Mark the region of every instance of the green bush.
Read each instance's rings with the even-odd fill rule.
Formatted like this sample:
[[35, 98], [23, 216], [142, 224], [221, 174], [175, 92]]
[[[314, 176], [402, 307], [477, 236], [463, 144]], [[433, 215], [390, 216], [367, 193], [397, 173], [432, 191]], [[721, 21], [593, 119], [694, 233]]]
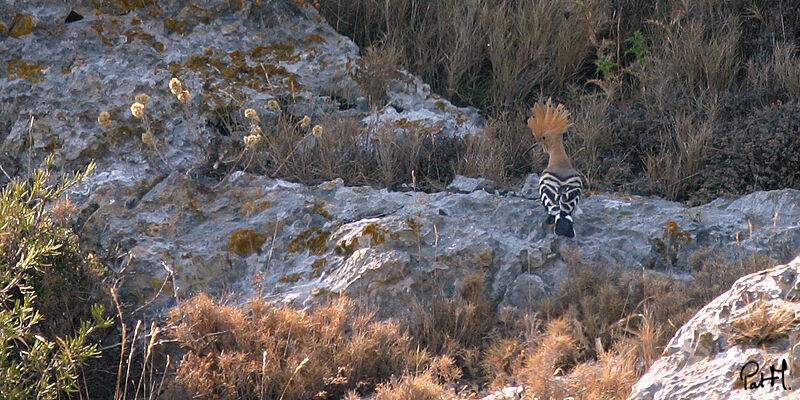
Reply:
[[61, 197], [68, 188], [82, 181], [96, 167], [92, 162], [85, 171], [63, 176], [57, 184], [50, 183], [49, 171], [53, 156], [47, 158], [45, 169], [36, 171], [29, 180], [16, 179], [5, 187], [0, 194], [0, 328], [0, 391], [5, 399], [55, 399], [79, 391], [78, 370], [88, 359], [98, 357], [100, 353], [96, 343], [89, 343], [91, 335], [98, 330], [113, 325], [113, 320], [105, 318], [103, 305], [88, 305], [81, 309], [82, 301], [68, 298], [81, 293], [72, 290], [85, 290], [69, 283], [78, 283], [91, 267], [90, 261], [80, 254], [75, 234], [65, 226], [65, 214], [70, 207], [65, 205]]

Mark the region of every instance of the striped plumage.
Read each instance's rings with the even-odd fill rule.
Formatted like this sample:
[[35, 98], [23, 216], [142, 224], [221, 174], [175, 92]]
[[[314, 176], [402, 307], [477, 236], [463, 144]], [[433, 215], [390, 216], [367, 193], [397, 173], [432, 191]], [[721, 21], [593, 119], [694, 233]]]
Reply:
[[556, 234], [569, 237], [574, 237], [573, 221], [572, 214], [582, 194], [582, 182], [581, 177], [577, 173], [564, 176], [545, 170], [540, 177], [538, 190], [540, 200], [548, 215], [547, 224], [556, 223], [555, 230]]
[[568, 121], [568, 112], [560, 105], [553, 107], [552, 101], [548, 100], [545, 105], [536, 104], [532, 110], [534, 116], [528, 119], [528, 125], [537, 141], [548, 153], [549, 159], [547, 168], [542, 173], [539, 183], [539, 192], [540, 200], [547, 211], [548, 217], [546, 222], [550, 224], [555, 223], [555, 234], [569, 237], [574, 237], [573, 221], [572, 214], [582, 193], [582, 182], [579, 172], [573, 168], [565, 150], [562, 139], [564, 133], [570, 125]]

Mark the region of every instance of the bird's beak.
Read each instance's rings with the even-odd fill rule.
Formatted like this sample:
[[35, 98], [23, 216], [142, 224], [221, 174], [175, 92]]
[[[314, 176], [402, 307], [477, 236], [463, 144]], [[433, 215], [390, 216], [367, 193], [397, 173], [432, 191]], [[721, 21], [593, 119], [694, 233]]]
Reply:
[[536, 147], [536, 146], [540, 144], [539, 142], [535, 142], [534, 144], [527, 149], [525, 153], [528, 153], [529, 152]]

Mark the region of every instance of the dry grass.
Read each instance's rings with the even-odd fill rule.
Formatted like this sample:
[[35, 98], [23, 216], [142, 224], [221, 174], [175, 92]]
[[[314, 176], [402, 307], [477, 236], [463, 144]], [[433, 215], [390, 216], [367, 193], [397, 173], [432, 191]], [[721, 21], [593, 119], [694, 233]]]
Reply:
[[661, 194], [669, 200], [679, 200], [685, 193], [690, 192], [697, 180], [704, 157], [710, 150], [708, 146], [713, 135], [712, 128], [714, 121], [714, 113], [703, 118], [699, 115], [685, 114], [676, 114], [664, 130], [660, 132], [660, 147], [654, 152], [646, 155], [644, 168], [650, 182], [655, 188], [655, 192]]
[[[552, 96], [574, 112], [575, 126], [564, 139], [576, 165], [585, 173], [592, 188], [652, 194], [675, 200], [699, 202], [730, 191], [713, 182], [698, 180], [699, 172], [712, 159], [723, 159], [729, 149], [714, 144], [720, 136], [738, 134], [730, 125], [744, 122], [755, 107], [799, 98], [798, 53], [790, 35], [799, 27], [792, 15], [800, 4], [786, 4], [778, 10], [769, 2], [719, 1], [690, 2], [675, 0], [652, 2], [629, 0], [612, 4], [598, 1], [540, 0], [524, 2], [391, 0], [380, 2], [365, 0], [339, 0], [321, 3], [320, 11], [341, 32], [352, 36], [361, 47], [385, 48], [389, 54], [398, 54], [403, 67], [423, 78], [437, 92], [460, 104], [475, 106], [488, 115], [487, 139], [469, 139], [452, 165], [458, 173], [483, 176], [511, 184], [530, 171], [541, 168], [541, 161], [511, 150], [527, 148], [525, 137], [514, 134], [524, 123], [524, 113], [538, 98]], [[733, 188], [734, 193], [773, 188], [769, 184], [740, 184]], [[768, 163], [773, 155], [757, 153], [758, 161]]]
[[170, 321], [175, 327], [171, 334], [187, 351], [177, 371], [175, 383], [190, 395], [199, 398], [227, 399], [246, 398], [277, 399], [341, 398], [350, 389], [363, 394], [371, 392], [378, 383], [411, 371], [420, 370], [429, 364], [430, 356], [413, 348], [411, 339], [395, 321], [374, 321], [371, 313], [355, 313], [353, 302], [342, 298], [308, 313], [285, 307], [274, 307], [257, 300], [242, 308], [218, 303], [203, 294], [171, 312]]
[[364, 91], [370, 103], [374, 107], [381, 107], [387, 103], [386, 93], [394, 81], [402, 77], [398, 70], [400, 55], [397, 49], [389, 45], [379, 47], [375, 46], [367, 48], [361, 58], [356, 61], [357, 68], [351, 75], [353, 79]]
[[518, 123], [528, 117], [523, 112], [512, 112], [489, 118], [482, 135], [473, 135], [465, 138], [463, 150], [457, 156], [453, 166], [454, 173], [468, 176], [489, 178], [496, 182], [510, 184], [515, 178], [535, 170], [541, 170], [546, 164], [546, 153], [537, 148], [530, 152], [525, 152], [535, 141], [526, 125]]
[[422, 400], [440, 400], [445, 399], [446, 390], [430, 373], [426, 372], [416, 375], [407, 375], [398, 380], [380, 385], [377, 389], [374, 398], [376, 400], [405, 400], [409, 399]]
[[480, 375], [480, 351], [495, 320], [495, 305], [486, 295], [482, 279], [477, 277], [467, 280], [459, 296], [434, 300], [428, 307], [419, 303], [412, 306], [412, 317], [409, 326], [410, 333], [420, 346], [433, 354], [451, 356], [466, 375], [476, 377]]
[[779, 300], [772, 300], [759, 299], [746, 305], [746, 313], [731, 323], [732, 334], [731, 339], [733, 343], [745, 345], [763, 345], [787, 337], [790, 331], [794, 330], [800, 323], [800, 310], [795, 303]]
[[[488, 298], [480, 276], [466, 280], [459, 295], [414, 305], [408, 319], [379, 321], [348, 299], [341, 298], [306, 312], [257, 300], [241, 306], [226, 305], [201, 294], [170, 313], [171, 335], [187, 352], [177, 369], [171, 392], [201, 398], [276, 398], [293, 399], [428, 399], [455, 398], [453, 388], [467, 385], [475, 390], [495, 390], [509, 384], [525, 384], [527, 398], [625, 399], [634, 383], [659, 356], [668, 338], [698, 309], [726, 289], [741, 275], [768, 262], [761, 256], [746, 257], [737, 262], [725, 261], [708, 249], [694, 252], [689, 265], [695, 276], [693, 284], [664, 275], [620, 271], [583, 257], [575, 251], [563, 254], [569, 265], [564, 285], [534, 310], [498, 309], [493, 301]], [[798, 322], [797, 311], [771, 309], [749, 314], [732, 326], [743, 342], [760, 343], [778, 338]]]

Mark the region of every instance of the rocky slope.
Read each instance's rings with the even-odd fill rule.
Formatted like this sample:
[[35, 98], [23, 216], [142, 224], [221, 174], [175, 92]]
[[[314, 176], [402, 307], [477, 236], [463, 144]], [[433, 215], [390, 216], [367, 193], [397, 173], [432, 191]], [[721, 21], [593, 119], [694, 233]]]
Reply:
[[459, 188], [472, 189], [471, 185], [451, 185], [452, 193], [393, 192], [366, 187], [347, 187], [338, 180], [311, 187], [238, 172], [218, 190], [210, 190], [175, 172], [138, 199], [113, 192], [103, 197], [89, 184], [85, 188], [99, 205], [84, 224], [82, 237], [97, 248], [108, 249], [118, 245], [132, 254], [128, 270], [136, 275], [127, 282], [128, 292], [137, 296], [137, 303], [149, 299], [174, 272], [178, 293], [233, 291], [242, 295], [259, 294], [307, 306], [331, 294], [345, 293], [380, 306], [389, 313], [402, 313], [410, 302], [434, 294], [449, 294], [466, 279], [477, 275], [489, 283], [491, 295], [505, 305], [527, 307], [559, 287], [565, 277], [565, 252], [576, 251], [583, 257], [605, 260], [612, 265], [680, 274], [690, 251], [701, 246], [711, 246], [733, 258], [741, 251], [758, 250], [775, 255], [790, 254], [800, 246], [800, 191], [757, 192], [736, 200], [719, 200], [694, 209], [662, 200], [604, 194], [591, 196], [581, 204], [575, 240], [558, 239], [542, 227], [544, 212], [536, 201], [523, 197], [537, 179], [534, 175], [519, 193], [458, 192]]
[[[8, 175], [24, 175], [48, 153], [54, 153], [57, 167], [72, 169], [97, 159], [100, 171], [72, 194], [80, 209], [81, 236], [96, 251], [124, 255], [116, 269], [126, 266], [125, 292], [133, 304], [140, 304], [161, 290], [156, 306], [169, 306], [175, 299], [201, 290], [265, 296], [306, 305], [333, 294], [346, 293], [382, 305], [388, 314], [402, 313], [410, 300], [450, 292], [474, 275], [488, 281], [492, 296], [506, 306], [530, 306], [563, 282], [565, 251], [625, 267], [680, 274], [690, 250], [709, 245], [733, 259], [743, 252], [759, 251], [787, 261], [800, 246], [800, 192], [793, 190], [754, 193], [739, 199], [721, 199], [695, 209], [662, 200], [602, 194], [587, 198], [578, 215], [577, 240], [559, 240], [542, 228], [543, 213], [534, 198], [535, 175], [517, 192], [495, 191], [492, 182], [459, 177], [446, 193], [392, 192], [365, 187], [345, 187], [339, 180], [312, 187], [237, 172], [219, 188], [188, 175], [196, 160], [195, 146], [240, 138], [245, 132], [227, 132], [227, 139], [213, 124], [221, 109], [234, 116], [249, 106], [268, 116], [267, 100], [278, 99], [293, 114], [336, 112], [359, 116], [367, 124], [402, 119], [432, 126], [445, 136], [475, 132], [481, 122], [474, 110], [455, 108], [409, 74], [400, 76], [389, 90], [392, 105], [370, 112], [363, 85], [352, 78], [360, 53], [350, 40], [335, 33], [310, 6], [302, 2], [177, 2], [141, 8], [126, 2], [105, 4], [96, 10], [88, 0], [76, 5], [13, 1], [2, 4], [3, 15], [15, 16], [2, 26], [0, 82], [0, 160]], [[127, 109], [137, 93], [151, 94], [148, 111], [156, 136], [163, 137], [163, 154], [174, 169], [166, 175], [151, 163], [139, 138], [143, 128]], [[193, 92], [188, 120], [166, 87], [172, 76], [179, 76]], [[95, 120], [102, 109], [110, 111], [113, 124], [104, 130]], [[192, 140], [188, 122], [194, 122], [202, 140]], [[350, 102], [345, 108], [336, 94], [346, 92]], [[71, 10], [84, 18], [66, 23]], [[226, 103], [227, 95], [241, 100]]]
[[[423, 124], [443, 135], [479, 134], [480, 118], [473, 109], [455, 107], [411, 75], [401, 74], [388, 90], [391, 105], [371, 111], [365, 89], [354, 77], [360, 50], [325, 23], [312, 7], [301, 1], [238, 2], [234, 1], [165, 2], [159, 6], [137, 7], [138, 2], [105, 2], [98, 10], [89, 2], [9, 1], [0, 4], [0, 78], [0, 165], [7, 174], [24, 176], [39, 165], [45, 153], [54, 153], [57, 167], [67, 171], [98, 160], [98, 172], [73, 192], [82, 240], [97, 253], [120, 257], [112, 268], [124, 274], [122, 293], [131, 309], [147, 304], [147, 312], [158, 315], [179, 300], [200, 291], [262, 297], [307, 306], [343, 292], [380, 309], [385, 316], [406, 313], [410, 303], [452, 293], [474, 276], [484, 280], [500, 306], [531, 307], [564, 284], [566, 259], [577, 255], [616, 266], [691, 279], [685, 263], [691, 251], [705, 245], [732, 259], [757, 251], [786, 262], [800, 252], [800, 190], [758, 192], [736, 199], [719, 199], [697, 208], [653, 198], [598, 193], [585, 198], [576, 217], [576, 240], [559, 239], [543, 227], [544, 213], [535, 198], [535, 174], [519, 190], [496, 190], [491, 181], [458, 177], [445, 193], [395, 192], [367, 187], [348, 187], [337, 179], [313, 187], [236, 171], [220, 186], [191, 174], [200, 146], [242, 139], [246, 132], [221, 129], [223, 119], [242, 118], [241, 110], [250, 106], [269, 116], [268, 100], [277, 99], [293, 117], [331, 113], [356, 116], [365, 124]], [[743, 293], [769, 293], [769, 302], [790, 301], [797, 291], [797, 262], [743, 279], [677, 333], [665, 355], [637, 387], [634, 398], [667, 398], [685, 392], [679, 382], [683, 373], [729, 374], [734, 354], [756, 357], [757, 346], [731, 346], [724, 326], [748, 307]], [[139, 92], [151, 95], [147, 109], [171, 172], [154, 167], [141, 140], [141, 122], [130, 116], [129, 107]], [[188, 118], [166, 87], [172, 76], [179, 76], [193, 92]], [[99, 111], [110, 111], [112, 127], [103, 130], [96, 121]], [[791, 335], [774, 342], [774, 355], [786, 350]], [[70, 10], [84, 18], [66, 24]]]

